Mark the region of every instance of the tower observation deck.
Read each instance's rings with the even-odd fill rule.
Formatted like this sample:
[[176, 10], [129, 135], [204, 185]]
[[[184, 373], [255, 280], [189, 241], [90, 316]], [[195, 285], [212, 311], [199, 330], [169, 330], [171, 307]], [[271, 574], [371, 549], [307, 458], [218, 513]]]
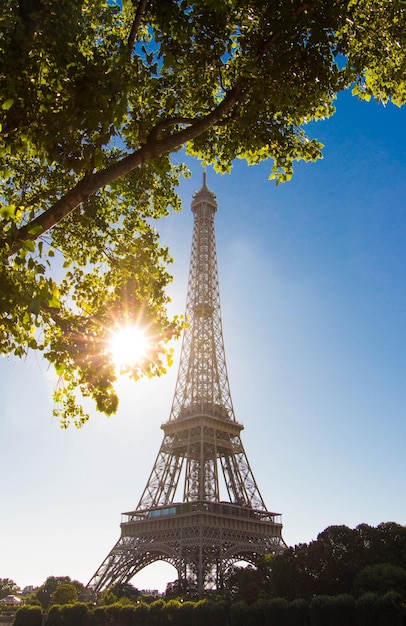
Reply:
[[163, 440], [144, 491], [136, 508], [123, 515], [120, 538], [87, 585], [97, 595], [111, 584], [129, 582], [136, 573], [154, 561], [167, 561], [177, 569], [179, 589], [192, 590], [201, 598], [206, 590], [222, 588], [224, 574], [233, 564], [242, 560], [253, 563], [259, 555], [282, 552], [284, 547], [280, 514], [268, 510], [259, 491], [241, 440], [242, 424], [236, 421], [230, 392], [223, 339], [214, 221], [217, 205], [216, 195], [208, 189], [204, 173], [202, 188], [193, 195], [192, 206], [194, 225], [186, 308], [187, 327], [184, 332], [177, 381], [169, 419], [161, 427], [164, 433]]

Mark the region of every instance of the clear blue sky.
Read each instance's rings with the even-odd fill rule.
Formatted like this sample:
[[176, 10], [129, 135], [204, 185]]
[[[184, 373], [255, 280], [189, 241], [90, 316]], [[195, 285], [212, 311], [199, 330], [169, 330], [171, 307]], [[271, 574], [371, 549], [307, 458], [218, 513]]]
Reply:
[[[208, 169], [208, 184], [218, 197], [216, 228], [224, 338], [230, 383], [237, 420], [246, 425], [242, 435], [248, 458], [268, 508], [283, 514], [284, 538], [289, 545], [310, 541], [331, 524], [345, 524], [351, 527], [363, 522], [374, 525], [386, 520], [406, 524], [406, 323], [406, 110], [363, 103], [345, 94], [339, 98], [336, 116], [311, 128], [325, 146], [323, 162], [296, 165], [294, 180], [277, 188], [268, 178], [270, 163], [250, 168], [240, 161], [229, 176], [218, 176]], [[118, 415], [109, 419], [93, 411], [92, 420], [81, 430], [62, 431], [52, 417], [52, 375], [38, 356], [30, 355], [25, 362], [0, 360], [0, 471], [2, 487], [0, 499], [0, 577], [10, 577], [21, 586], [42, 584], [48, 575], [67, 575], [86, 584], [119, 537], [120, 513], [135, 507], [146, 483], [162, 439], [161, 425], [169, 416], [177, 371], [176, 366], [164, 379], [120, 384], [121, 403]], [[201, 187], [202, 168], [192, 161], [192, 177], [181, 185], [184, 211], [157, 224], [164, 242], [170, 245], [174, 256], [171, 312], [184, 311], [193, 222], [190, 206], [192, 193]], [[171, 567], [154, 565], [132, 580], [137, 587], [162, 588], [177, 576]]]

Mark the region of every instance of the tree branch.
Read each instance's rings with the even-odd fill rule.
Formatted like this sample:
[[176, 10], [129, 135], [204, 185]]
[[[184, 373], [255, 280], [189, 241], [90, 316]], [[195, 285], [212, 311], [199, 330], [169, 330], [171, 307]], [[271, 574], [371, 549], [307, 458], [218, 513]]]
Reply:
[[[196, 120], [187, 127], [161, 139], [150, 139], [137, 150], [99, 172], [86, 174], [80, 181], [52, 206], [19, 230], [11, 243], [9, 257], [18, 252], [23, 246], [25, 241], [35, 240], [57, 224], [100, 189], [126, 175], [144, 163], [171, 152], [199, 136], [222, 120], [234, 107], [241, 95], [246, 81], [242, 81], [228, 92], [223, 100], [215, 109], [205, 116]], [[169, 119], [158, 125], [160, 129], [168, 125]]]
[[174, 117], [168, 118], [163, 120], [156, 124], [156, 125], [151, 131], [148, 136], [147, 142], [153, 141], [159, 138], [159, 134], [164, 130], [172, 127], [176, 125], [192, 125], [196, 120], [195, 118]]
[[128, 57], [130, 60], [131, 55], [134, 45], [137, 32], [140, 26], [141, 20], [146, 8], [147, 0], [140, 0], [140, 1], [137, 7], [136, 13], [134, 18], [129, 36], [127, 41], [128, 53]]

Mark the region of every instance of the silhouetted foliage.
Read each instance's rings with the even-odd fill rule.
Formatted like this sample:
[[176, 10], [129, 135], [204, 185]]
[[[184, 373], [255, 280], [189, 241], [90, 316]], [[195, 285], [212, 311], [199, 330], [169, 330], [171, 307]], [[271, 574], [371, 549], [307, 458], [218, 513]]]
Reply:
[[41, 607], [37, 606], [23, 606], [18, 609], [14, 621], [14, 626], [42, 626], [42, 611]]
[[208, 624], [211, 626], [223, 626], [226, 622], [226, 617], [228, 613], [228, 607], [226, 603], [222, 601], [201, 600], [196, 603], [194, 609], [192, 616], [194, 626], [207, 626]]
[[303, 599], [296, 599], [291, 602], [288, 607], [289, 621], [289, 626], [308, 626], [308, 619], [309, 609], [308, 602]]
[[88, 606], [84, 603], [76, 603], [71, 605], [63, 605], [61, 608], [60, 614], [62, 618], [62, 622], [63, 626], [86, 626], [89, 611]]
[[230, 622], [231, 626], [256, 626], [255, 617], [251, 608], [245, 601], [240, 600], [231, 604], [230, 611]]
[[59, 605], [53, 605], [50, 609], [47, 616], [47, 626], [62, 626], [62, 615], [61, 606]]
[[113, 594], [118, 601], [122, 598], [127, 598], [132, 601], [136, 602], [141, 596], [141, 592], [135, 587], [131, 584], [127, 583], [119, 583], [112, 585], [107, 589], [105, 593], [109, 592]]
[[189, 601], [183, 601], [180, 606], [178, 616], [177, 614], [178, 620], [178, 626], [190, 626], [193, 622], [195, 602]]
[[357, 605], [357, 626], [401, 626], [402, 622], [401, 613], [399, 609], [399, 597], [395, 594], [390, 592], [380, 597], [372, 593], [367, 593], [358, 600]]
[[51, 597], [51, 604], [58, 604], [62, 605], [75, 603], [78, 599], [78, 595], [77, 588], [71, 583], [65, 583], [57, 586]]
[[261, 598], [268, 598], [272, 596], [271, 587], [271, 571], [273, 559], [272, 555], [267, 555], [257, 559], [255, 568], [251, 565], [244, 567], [235, 566], [231, 568], [225, 577], [224, 584], [225, 588], [230, 599], [233, 601], [244, 600], [249, 606]]
[[[272, 594], [292, 600], [296, 598], [310, 598], [315, 595], [339, 595], [352, 593], [356, 578], [363, 569], [369, 566], [385, 563], [402, 568], [406, 568], [406, 527], [392, 522], [381, 524], [375, 528], [362, 524], [353, 529], [343, 526], [330, 526], [318, 535], [317, 539], [307, 544], [300, 544], [273, 558], [269, 583]], [[396, 590], [403, 574], [397, 569]], [[388, 579], [380, 592], [391, 590]]]
[[35, 592], [33, 597], [40, 601], [43, 608], [47, 609], [53, 599], [52, 596], [60, 585], [72, 585], [76, 589], [78, 598], [84, 589], [84, 585], [77, 580], [73, 580], [68, 576], [63, 576], [57, 577], [53, 576], [49, 576], [43, 584]]
[[0, 578], [0, 600], [8, 595], [14, 595], [18, 593], [19, 593], [20, 589], [16, 583], [12, 580], [8, 578]]
[[332, 597], [326, 596], [315, 596], [312, 600], [310, 606], [311, 626], [357, 626], [356, 615], [356, 604], [353, 597], [345, 594]]
[[[183, 597], [153, 600], [148, 604], [140, 599], [145, 597], [131, 585], [116, 585], [107, 591], [118, 600], [112, 605], [95, 606], [90, 603], [79, 603], [51, 606], [43, 625], [40, 606], [26, 606], [18, 609], [14, 626], [402, 626], [402, 604], [405, 600], [406, 586], [406, 528], [393, 522], [379, 524], [376, 528], [362, 524], [353, 529], [343, 526], [331, 526], [320, 533], [315, 541], [289, 548], [280, 556], [268, 556], [257, 560], [257, 567], [234, 567], [224, 579], [225, 587], [223, 594], [216, 594], [199, 601], [184, 601]], [[44, 601], [49, 600], [57, 590], [63, 591], [65, 587], [83, 589], [83, 585], [66, 577], [49, 577], [35, 594]]]
[[24, 607], [18, 611], [15, 626], [401, 626], [401, 606], [399, 594], [391, 592], [381, 596], [369, 593], [358, 599], [348, 595], [328, 596], [315, 596], [308, 602], [302, 598], [291, 602], [282, 598], [261, 599], [250, 605], [242, 601], [232, 603], [219, 599], [207, 599], [196, 602], [183, 602], [182, 600], [156, 601], [149, 605], [141, 603], [125, 606], [118, 604], [106, 606], [95, 606], [89, 603], [78, 603], [71, 605], [55, 605], [51, 607], [43, 625], [40, 607]]
[[404, 601], [406, 598], [406, 569], [390, 563], [378, 563], [374, 565], [369, 565], [357, 573], [353, 587], [353, 595], [360, 596], [368, 592], [373, 592], [379, 595], [383, 595], [389, 591], [393, 591], [399, 593]]

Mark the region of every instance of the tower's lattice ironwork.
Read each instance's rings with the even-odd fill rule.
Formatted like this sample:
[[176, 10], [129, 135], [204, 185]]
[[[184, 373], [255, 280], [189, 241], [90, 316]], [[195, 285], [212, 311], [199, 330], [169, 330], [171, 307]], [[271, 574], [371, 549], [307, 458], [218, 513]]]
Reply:
[[216, 196], [208, 189], [204, 173], [203, 186], [193, 197], [194, 227], [186, 310], [187, 326], [184, 333], [178, 376], [169, 420], [163, 424], [164, 438], [146, 486], [136, 509], [123, 515], [120, 538], [90, 581], [88, 587], [97, 594], [113, 583], [126, 582], [147, 565], [156, 561], [168, 561], [177, 569], [180, 588], [193, 588], [200, 597], [206, 589], [221, 587], [224, 573], [230, 565], [240, 560], [254, 562], [257, 555], [281, 551], [284, 545], [279, 514], [268, 511], [253, 476], [240, 436], [243, 426], [236, 421], [229, 386], [223, 340], [214, 223], [217, 206]]

